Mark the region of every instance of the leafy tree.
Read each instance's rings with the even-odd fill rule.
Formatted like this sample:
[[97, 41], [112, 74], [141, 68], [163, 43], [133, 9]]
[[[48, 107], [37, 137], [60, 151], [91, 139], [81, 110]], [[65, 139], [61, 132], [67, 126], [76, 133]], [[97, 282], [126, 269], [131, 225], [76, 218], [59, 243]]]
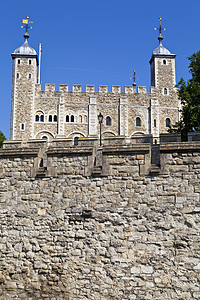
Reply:
[[179, 88], [178, 95], [181, 100], [182, 108], [181, 113], [182, 111], [182, 116], [180, 121], [175, 124], [169, 131], [172, 132], [180, 132], [182, 137], [182, 141], [187, 141], [187, 133], [191, 131], [200, 131], [200, 50], [187, 58], [190, 62], [189, 67], [189, 71], [193, 77], [186, 82], [182, 77], [177, 86]]
[[4, 141], [5, 139], [6, 141], [6, 138], [2, 132], [1, 130], [0, 133], [0, 147], [1, 149]]

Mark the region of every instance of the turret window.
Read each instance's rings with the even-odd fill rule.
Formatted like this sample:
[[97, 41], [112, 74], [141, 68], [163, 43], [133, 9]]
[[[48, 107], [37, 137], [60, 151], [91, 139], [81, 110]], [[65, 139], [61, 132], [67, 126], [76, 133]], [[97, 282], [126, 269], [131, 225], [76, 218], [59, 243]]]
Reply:
[[163, 60], [163, 65], [166, 65], [166, 60]]
[[29, 59], [29, 65], [33, 64], [32, 63], [31, 59], [30, 61]]
[[138, 116], [136, 119], [136, 126], [139, 127], [141, 126], [141, 120]]
[[39, 115], [36, 115], [35, 117], [35, 121], [38, 122], [39, 120]]
[[21, 131], [25, 131], [25, 124], [23, 123], [20, 124], [20, 129]]
[[54, 119], [53, 117], [54, 122], [57, 122], [57, 115], [54, 115]]
[[79, 115], [79, 123], [82, 123], [82, 117], [83, 116]]
[[66, 115], [66, 122], [69, 122], [69, 115]]
[[72, 115], [71, 118], [71, 122], [74, 122], [74, 115]]
[[164, 95], [168, 95], [168, 89], [166, 88], [165, 87], [163, 91]]
[[20, 64], [20, 59], [18, 59], [18, 64]]
[[19, 73], [17, 73], [16, 78], [19, 79]]
[[49, 122], [52, 122], [52, 115], [49, 115]]
[[31, 79], [31, 74], [29, 74], [29, 79]]
[[44, 122], [44, 115], [41, 115], [40, 118], [40, 122]]
[[170, 127], [171, 123], [170, 119], [168, 118], [166, 118], [166, 127]]
[[154, 127], [156, 127], [156, 119], [154, 119]]

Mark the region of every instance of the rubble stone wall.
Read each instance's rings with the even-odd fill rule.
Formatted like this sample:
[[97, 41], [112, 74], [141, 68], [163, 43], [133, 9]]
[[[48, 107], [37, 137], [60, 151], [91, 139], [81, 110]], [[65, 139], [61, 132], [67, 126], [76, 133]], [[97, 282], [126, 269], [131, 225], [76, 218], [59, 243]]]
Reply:
[[84, 170], [91, 162], [91, 153], [82, 151], [79, 155], [62, 153], [54, 155], [54, 150], [47, 152], [47, 164], [56, 170], [54, 175], [33, 177], [32, 172], [38, 155], [36, 149], [32, 153], [25, 150], [14, 154], [8, 148], [0, 151], [0, 231], [1, 235], [0, 252], [0, 299], [133, 299], [199, 299], [200, 259], [199, 239], [200, 185], [200, 150], [183, 150], [182, 146], [174, 148], [169, 146], [161, 149], [161, 162], [166, 165], [161, 167], [164, 171], [156, 175], [140, 176], [139, 165], [145, 163], [143, 154], [139, 152], [134, 155], [108, 154], [107, 162], [111, 167], [111, 173], [107, 176], [86, 176]]

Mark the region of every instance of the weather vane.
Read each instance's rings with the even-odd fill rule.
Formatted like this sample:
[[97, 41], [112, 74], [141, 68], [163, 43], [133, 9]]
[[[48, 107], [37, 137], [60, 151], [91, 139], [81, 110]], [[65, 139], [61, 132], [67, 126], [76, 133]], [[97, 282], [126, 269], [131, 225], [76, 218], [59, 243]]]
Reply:
[[135, 73], [136, 75], [136, 71], [134, 69], [133, 71], [133, 77], [129, 78], [133, 80], [133, 84], [132, 85], [134, 89], [136, 88], [136, 84], [135, 80], [139, 78], [136, 78]]
[[34, 22], [29, 21], [29, 16], [26, 16], [26, 19], [22, 19], [22, 23], [26, 25], [21, 26], [21, 28], [25, 28], [26, 29], [26, 33], [28, 33], [28, 29], [32, 29], [32, 27], [28, 25], [30, 25], [30, 24]]
[[159, 19], [159, 28], [154, 28], [154, 30], [159, 30], [159, 33], [161, 37], [162, 30], [167, 30], [164, 28], [162, 28], [161, 23], [162, 18], [160, 16]]

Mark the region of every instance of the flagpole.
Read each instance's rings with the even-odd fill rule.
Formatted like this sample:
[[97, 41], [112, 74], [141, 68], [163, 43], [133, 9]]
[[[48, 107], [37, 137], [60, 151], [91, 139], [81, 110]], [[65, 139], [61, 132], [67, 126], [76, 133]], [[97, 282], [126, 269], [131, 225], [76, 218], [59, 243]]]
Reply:
[[38, 84], [40, 84], [40, 79], [41, 65], [41, 51], [42, 53], [41, 47], [41, 43], [39, 43], [39, 64], [38, 77]]

